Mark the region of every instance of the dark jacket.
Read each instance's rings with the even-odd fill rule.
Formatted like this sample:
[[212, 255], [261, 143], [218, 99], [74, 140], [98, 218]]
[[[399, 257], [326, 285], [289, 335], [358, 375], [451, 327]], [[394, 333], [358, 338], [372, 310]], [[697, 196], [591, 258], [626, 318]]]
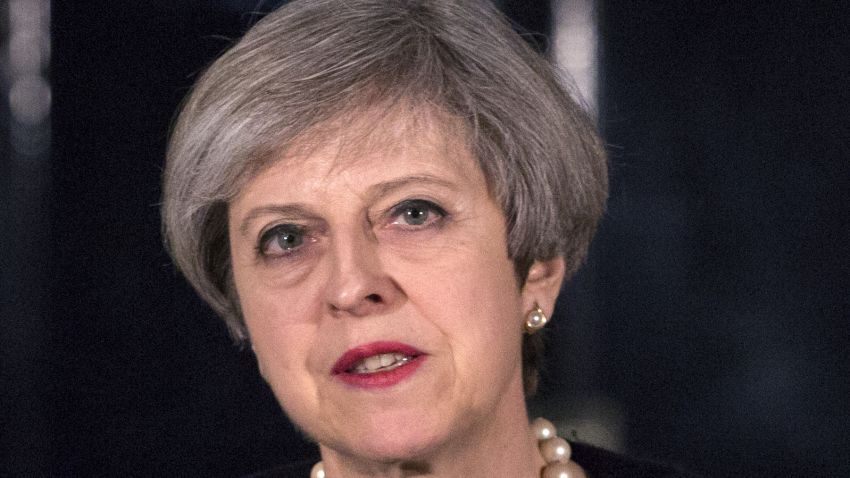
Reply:
[[[580, 443], [571, 443], [572, 449], [572, 459], [583, 467], [589, 478], [697, 478], [693, 475], [687, 474], [668, 466], [650, 462], [631, 459], [608, 451], [603, 449]], [[309, 460], [276, 467], [253, 474], [244, 478], [309, 478], [311, 469], [317, 459]]]

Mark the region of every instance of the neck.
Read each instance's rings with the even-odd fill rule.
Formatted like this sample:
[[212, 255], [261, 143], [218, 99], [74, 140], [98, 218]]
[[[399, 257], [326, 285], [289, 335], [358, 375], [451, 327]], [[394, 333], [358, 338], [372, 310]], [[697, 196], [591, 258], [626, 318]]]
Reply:
[[530, 429], [520, 380], [517, 387], [511, 387], [515, 391], [501, 398], [494, 413], [472, 423], [432, 450], [414, 459], [372, 461], [349, 455], [345, 455], [324, 446], [320, 445], [325, 470], [328, 478], [345, 477], [380, 477], [393, 478], [426, 476], [430, 478], [507, 476], [516, 477], [539, 477], [541, 469], [545, 464], [539, 453], [536, 438]]

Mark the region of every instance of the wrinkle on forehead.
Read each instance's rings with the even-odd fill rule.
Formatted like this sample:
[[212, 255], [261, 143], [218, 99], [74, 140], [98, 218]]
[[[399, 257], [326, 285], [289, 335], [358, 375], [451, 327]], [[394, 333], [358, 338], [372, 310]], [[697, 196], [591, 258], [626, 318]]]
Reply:
[[467, 128], [463, 121], [431, 105], [414, 105], [404, 102], [388, 106], [374, 106], [368, 109], [357, 109], [344, 112], [332, 120], [316, 126], [288, 145], [279, 155], [277, 161], [293, 161], [312, 156], [321, 150], [331, 161], [324, 170], [327, 176], [343, 175], [345, 170], [363, 160], [379, 155], [388, 162], [401, 155], [413, 151], [413, 157], [420, 156], [424, 159], [437, 154], [462, 168], [468, 166], [463, 163], [470, 153]]

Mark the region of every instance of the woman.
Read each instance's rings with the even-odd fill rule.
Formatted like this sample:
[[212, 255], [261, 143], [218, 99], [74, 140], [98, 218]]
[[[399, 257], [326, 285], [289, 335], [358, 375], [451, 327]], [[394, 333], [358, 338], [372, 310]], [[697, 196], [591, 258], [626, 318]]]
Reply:
[[[552, 312], [562, 281], [580, 266], [603, 208], [607, 188], [604, 152], [591, 124], [562, 87], [553, 69], [530, 49], [491, 5], [470, 0], [312, 0], [292, 3], [264, 18], [203, 74], [181, 112], [169, 147], [163, 207], [165, 237], [175, 261], [199, 293], [226, 321], [236, 340], [251, 342], [260, 371], [290, 419], [318, 444], [323, 461], [312, 468], [312, 476], [559, 477], [600, 476], [620, 466], [627, 477], [648, 470], [587, 448], [576, 448], [576, 461], [570, 461], [570, 447], [545, 420], [529, 425], [524, 398], [535, 390], [540, 349], [538, 331]], [[308, 471], [282, 467], [276, 476], [306, 476]]]

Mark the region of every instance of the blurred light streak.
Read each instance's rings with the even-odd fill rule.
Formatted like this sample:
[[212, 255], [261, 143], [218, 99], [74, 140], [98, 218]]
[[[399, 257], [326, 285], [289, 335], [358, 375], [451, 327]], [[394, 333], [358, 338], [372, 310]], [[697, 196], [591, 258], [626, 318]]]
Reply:
[[10, 0], [0, 3], [0, 114], [0, 225], [0, 319], [0, 396], [3, 410], [0, 420], [0, 476], [54, 476], [55, 450], [53, 443], [55, 427], [52, 423], [49, 390], [56, 385], [50, 364], [51, 354], [49, 321], [50, 301], [50, 221], [48, 203], [50, 190], [51, 90], [48, 74], [50, 67], [50, 17], [51, 5], [49, 0]]
[[[598, 334], [601, 317], [591, 312], [593, 305], [585, 305], [586, 313], [570, 332], [574, 346], [582, 350], [567, 358], [572, 361], [581, 360], [581, 365], [577, 368], [586, 376], [573, 378], [585, 388], [576, 390], [555, 409], [570, 410], [569, 414], [561, 417], [560, 423], [583, 441], [614, 451], [626, 452], [627, 418], [622, 404], [600, 392], [598, 378], [594, 376], [595, 362], [602, 361], [599, 352], [602, 348]], [[552, 0], [553, 37], [551, 58], [567, 77], [568, 82], [573, 88], [570, 92], [575, 100], [593, 117], [598, 117], [598, 103], [599, 39], [597, 23], [597, 4], [595, 0]], [[583, 280], [591, 282], [595, 280], [592, 271], [586, 270]]]
[[554, 32], [553, 57], [557, 64], [571, 76], [577, 90], [577, 100], [593, 114], [597, 113], [598, 44], [598, 32], [596, 14], [597, 10], [595, 0], [554, 0], [552, 4], [554, 25]]
[[11, 115], [10, 128], [10, 141], [13, 152], [18, 154], [19, 159], [46, 160], [50, 141], [50, 122], [51, 90], [47, 75], [50, 59], [50, 0], [11, 0], [8, 7], [7, 77], [8, 84], [7, 99]]

